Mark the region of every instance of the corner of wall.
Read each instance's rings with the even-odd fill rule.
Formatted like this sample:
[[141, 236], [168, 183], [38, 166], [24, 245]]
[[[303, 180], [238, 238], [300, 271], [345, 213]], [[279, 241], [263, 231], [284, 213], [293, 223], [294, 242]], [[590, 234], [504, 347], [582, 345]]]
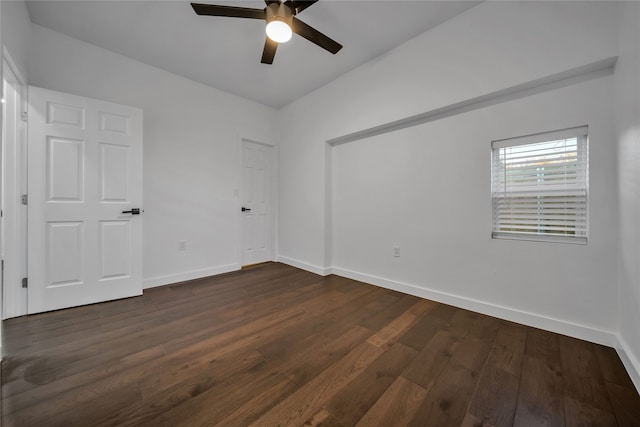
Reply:
[[624, 339], [621, 335], [617, 334], [617, 344], [615, 348], [618, 354], [635, 386], [640, 394], [640, 360], [637, 359]]
[[281, 255], [277, 255], [276, 260], [278, 262], [289, 265], [293, 267], [297, 268], [317, 274], [322, 276], [326, 276], [332, 274], [333, 272], [331, 267], [322, 267], [299, 260], [287, 257]]
[[637, 76], [640, 71], [640, 24], [640, 4], [633, 2], [621, 2], [619, 20], [619, 58], [614, 75], [615, 99], [614, 103], [617, 134], [616, 148], [617, 152], [618, 222], [618, 275], [617, 279], [619, 296], [617, 313], [618, 318], [616, 350], [636, 387], [640, 392], [640, 337], [637, 333], [637, 323], [640, 316], [640, 269], [638, 265], [638, 255], [640, 248], [640, 196], [637, 191], [640, 181], [640, 102], [640, 94]]

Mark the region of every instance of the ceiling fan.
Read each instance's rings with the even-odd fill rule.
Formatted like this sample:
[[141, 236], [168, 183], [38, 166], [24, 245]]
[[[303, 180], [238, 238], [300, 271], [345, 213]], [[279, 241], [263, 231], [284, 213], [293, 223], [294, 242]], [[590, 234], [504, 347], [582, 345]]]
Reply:
[[279, 43], [284, 43], [292, 37], [292, 33], [295, 33], [328, 51], [335, 55], [343, 46], [295, 17], [298, 14], [315, 3], [319, 0], [304, 1], [300, 0], [287, 0], [282, 2], [278, 0], [264, 0], [267, 6], [263, 9], [230, 6], [190, 3], [197, 15], [220, 16], [254, 19], [261, 19], [266, 21], [266, 31], [267, 35], [263, 51], [261, 62], [267, 64], [272, 64]]

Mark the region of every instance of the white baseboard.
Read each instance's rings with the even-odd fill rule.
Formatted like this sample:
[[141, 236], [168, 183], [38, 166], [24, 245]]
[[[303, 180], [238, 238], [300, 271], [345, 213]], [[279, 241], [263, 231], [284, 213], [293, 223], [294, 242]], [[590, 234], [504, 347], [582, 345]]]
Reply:
[[177, 274], [148, 278], [143, 280], [143, 289], [147, 289], [160, 286], [206, 277], [225, 273], [242, 269], [239, 263], [232, 264], [209, 268], [185, 272]]
[[337, 275], [372, 284], [393, 290], [439, 302], [491, 316], [565, 335], [616, 348], [618, 343], [618, 338], [614, 333], [579, 324], [493, 304], [456, 295], [446, 293], [413, 285], [333, 266], [332, 272]]
[[617, 335], [617, 340], [618, 342], [615, 348], [628, 373], [634, 384], [640, 394], [640, 362], [634, 354], [630, 349], [625, 340], [619, 335]]
[[276, 256], [276, 261], [317, 274], [322, 276], [326, 276], [331, 274], [331, 267], [322, 267], [311, 264], [298, 260], [290, 258], [280, 255]]

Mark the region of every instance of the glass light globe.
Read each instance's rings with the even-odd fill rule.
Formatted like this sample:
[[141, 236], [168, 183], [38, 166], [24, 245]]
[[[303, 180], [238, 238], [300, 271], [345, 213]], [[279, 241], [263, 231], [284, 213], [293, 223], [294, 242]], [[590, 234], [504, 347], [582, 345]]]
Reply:
[[284, 22], [280, 20], [273, 20], [266, 25], [266, 33], [269, 38], [275, 42], [280, 43], [286, 42], [290, 40], [292, 36], [292, 31], [290, 27]]

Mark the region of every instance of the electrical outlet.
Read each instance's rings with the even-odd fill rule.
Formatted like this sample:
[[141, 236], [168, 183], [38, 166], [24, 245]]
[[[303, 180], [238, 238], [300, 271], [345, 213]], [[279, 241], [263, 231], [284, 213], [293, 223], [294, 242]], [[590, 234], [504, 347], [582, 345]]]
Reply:
[[400, 247], [398, 246], [392, 246], [392, 253], [394, 257], [400, 257]]
[[183, 241], [179, 241], [178, 246], [178, 250], [186, 250], [186, 241], [182, 240]]

